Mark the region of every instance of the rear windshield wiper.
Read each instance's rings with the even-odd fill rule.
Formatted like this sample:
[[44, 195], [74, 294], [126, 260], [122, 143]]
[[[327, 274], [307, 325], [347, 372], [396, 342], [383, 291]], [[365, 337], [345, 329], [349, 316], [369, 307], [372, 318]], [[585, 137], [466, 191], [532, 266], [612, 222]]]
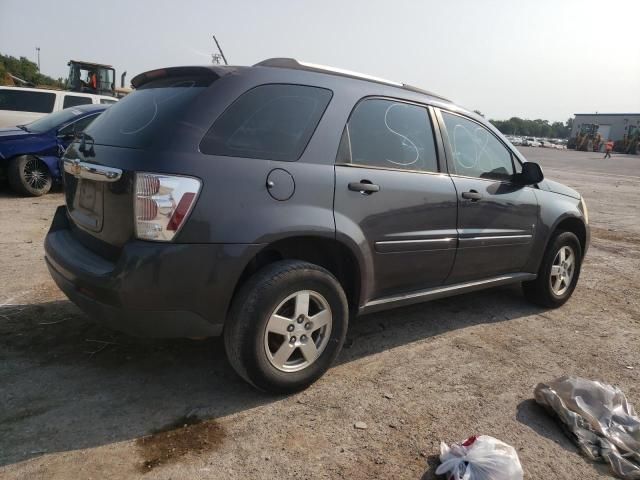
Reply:
[[[79, 134], [81, 139], [79, 150], [82, 153], [89, 156], [89, 155], [93, 154], [93, 146], [95, 142], [94, 138], [90, 135], [84, 132], [83, 132]], [[92, 143], [87, 151], [87, 147], [86, 143], [88, 139]]]

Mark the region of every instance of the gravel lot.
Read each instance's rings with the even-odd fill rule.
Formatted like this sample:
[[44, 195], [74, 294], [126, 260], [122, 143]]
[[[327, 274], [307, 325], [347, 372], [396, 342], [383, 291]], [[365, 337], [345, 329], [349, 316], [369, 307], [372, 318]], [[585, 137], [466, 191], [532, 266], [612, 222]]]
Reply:
[[[359, 318], [352, 322], [346, 346], [336, 366], [308, 391], [287, 397], [274, 397], [256, 392], [236, 377], [225, 359], [220, 339], [167, 341], [134, 339], [93, 325], [56, 288], [44, 267], [42, 241], [57, 205], [64, 201], [60, 192], [37, 199], [14, 197], [4, 186], [0, 193], [0, 448], [0, 477], [7, 479], [134, 478], [348, 478], [433, 478], [440, 440], [451, 442], [476, 434], [490, 434], [515, 446], [528, 479], [610, 479], [607, 468], [584, 459], [555, 423], [531, 400], [535, 384], [565, 374], [575, 374], [616, 384], [640, 407], [639, 357], [640, 321], [640, 157], [616, 155], [605, 162], [600, 154], [522, 148], [528, 159], [541, 162], [547, 176], [576, 188], [586, 196], [592, 227], [592, 243], [573, 299], [559, 310], [545, 310], [525, 304], [518, 287], [500, 288]], [[354, 429], [355, 422], [365, 422], [365, 429]]]

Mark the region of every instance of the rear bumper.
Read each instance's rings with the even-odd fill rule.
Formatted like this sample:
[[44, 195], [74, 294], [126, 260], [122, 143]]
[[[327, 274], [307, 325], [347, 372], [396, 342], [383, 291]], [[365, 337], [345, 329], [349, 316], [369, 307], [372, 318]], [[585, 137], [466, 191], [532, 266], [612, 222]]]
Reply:
[[51, 276], [65, 295], [96, 322], [133, 335], [148, 337], [194, 337], [219, 335], [222, 331], [227, 312], [235, 287], [245, 266], [262, 246], [251, 244], [166, 244], [138, 241], [127, 242], [115, 263], [107, 260], [88, 249], [73, 236], [64, 207], [59, 207], [45, 241], [45, 257]]

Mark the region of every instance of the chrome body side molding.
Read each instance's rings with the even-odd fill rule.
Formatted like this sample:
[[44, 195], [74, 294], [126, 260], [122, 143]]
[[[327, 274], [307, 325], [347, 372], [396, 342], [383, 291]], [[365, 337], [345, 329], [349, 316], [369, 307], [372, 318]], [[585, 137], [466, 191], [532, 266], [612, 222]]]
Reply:
[[433, 250], [455, 248], [457, 239], [453, 237], [447, 237], [443, 238], [423, 239], [398, 240], [386, 241], [379, 241], [375, 242], [375, 251], [382, 253], [389, 253], [413, 251]]
[[395, 296], [384, 297], [370, 301], [360, 308], [359, 313], [364, 314], [412, 304], [419, 303], [436, 299], [512, 283], [533, 280], [538, 276], [532, 273], [513, 273], [486, 279], [436, 287], [423, 290]]

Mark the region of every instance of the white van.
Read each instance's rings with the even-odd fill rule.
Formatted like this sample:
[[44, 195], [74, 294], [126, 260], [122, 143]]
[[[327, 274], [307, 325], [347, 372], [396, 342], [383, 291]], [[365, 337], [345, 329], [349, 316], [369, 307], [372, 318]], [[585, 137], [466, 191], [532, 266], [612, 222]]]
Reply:
[[11, 127], [22, 124], [27, 124], [48, 114], [70, 107], [87, 104], [114, 104], [118, 99], [113, 97], [93, 94], [66, 91], [31, 88], [0, 86], [0, 128]]

